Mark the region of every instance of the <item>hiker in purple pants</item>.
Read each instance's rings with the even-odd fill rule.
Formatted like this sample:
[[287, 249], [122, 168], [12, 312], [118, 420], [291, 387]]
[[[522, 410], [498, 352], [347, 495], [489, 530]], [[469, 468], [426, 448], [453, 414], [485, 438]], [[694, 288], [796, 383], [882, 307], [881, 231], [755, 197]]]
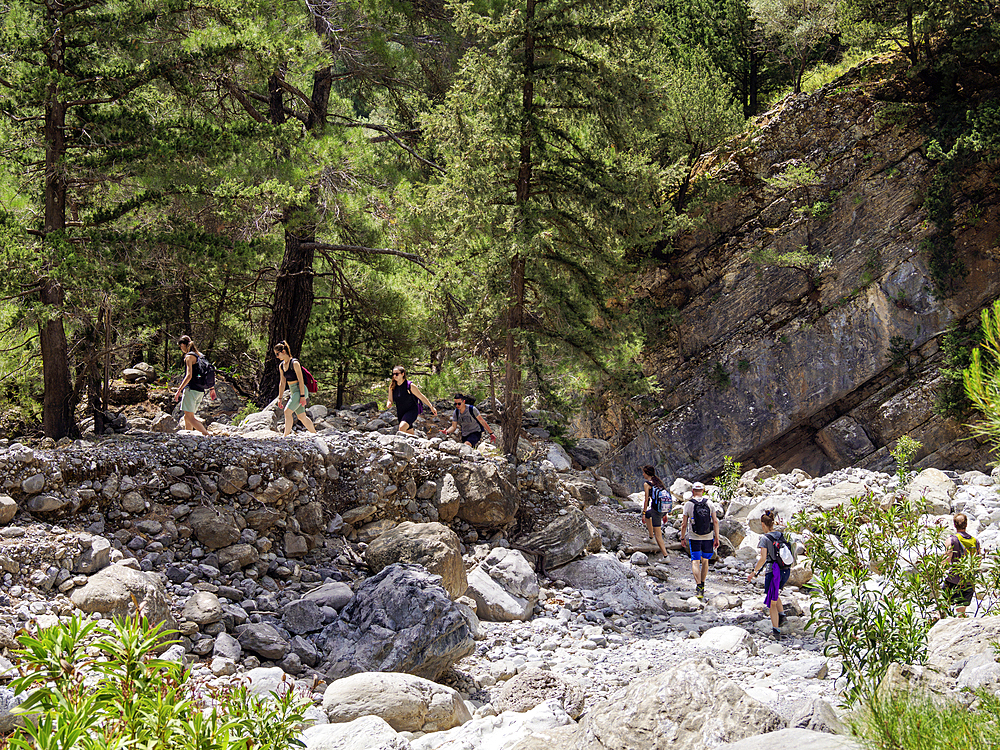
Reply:
[[773, 552], [776, 541], [783, 544], [784, 538], [782, 532], [774, 530], [776, 511], [768, 509], [763, 511], [760, 521], [765, 533], [761, 536], [758, 546], [759, 552], [757, 561], [747, 580], [751, 581], [761, 569], [766, 567], [764, 607], [768, 610], [772, 625], [772, 634], [775, 639], [780, 638], [780, 627], [787, 621], [779, 595], [781, 590], [787, 582], [792, 567], [783, 565], [777, 555]]

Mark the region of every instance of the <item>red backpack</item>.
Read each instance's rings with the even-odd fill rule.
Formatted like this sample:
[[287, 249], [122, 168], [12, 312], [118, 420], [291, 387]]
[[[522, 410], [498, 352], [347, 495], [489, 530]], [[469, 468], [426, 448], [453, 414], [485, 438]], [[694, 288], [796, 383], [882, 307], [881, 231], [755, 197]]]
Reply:
[[[318, 382], [306, 368], [299, 361], [299, 365], [302, 373], [305, 386], [309, 393], [314, 393], [318, 392]], [[294, 362], [298, 360], [292, 360], [292, 365], [294, 368]]]

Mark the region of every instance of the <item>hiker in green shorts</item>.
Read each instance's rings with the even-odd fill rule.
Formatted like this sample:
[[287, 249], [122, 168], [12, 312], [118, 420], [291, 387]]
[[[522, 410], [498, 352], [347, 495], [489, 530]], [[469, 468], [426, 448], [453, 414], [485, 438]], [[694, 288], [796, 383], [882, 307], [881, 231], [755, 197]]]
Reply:
[[175, 392], [175, 402], [181, 401], [181, 407], [184, 417], [184, 425], [185, 429], [198, 431], [204, 435], [210, 434], [202, 421], [196, 416], [196, 412], [199, 407], [207, 387], [213, 400], [216, 396], [214, 387], [208, 388], [204, 381], [202, 360], [207, 361], [189, 336], [185, 335], [179, 338], [178, 344], [183, 354], [183, 363], [185, 367], [185, 376]]
[[283, 409], [285, 422], [283, 436], [291, 435], [293, 424], [293, 415], [298, 418], [308, 431], [314, 434], [317, 432], [313, 422], [305, 413], [308, 399], [304, 376], [300, 362], [292, 357], [289, 346], [285, 340], [276, 344], [273, 351], [279, 360], [278, 367], [279, 374], [278, 407], [282, 408], [281, 399], [285, 390], [287, 381], [289, 392], [289, 398]]

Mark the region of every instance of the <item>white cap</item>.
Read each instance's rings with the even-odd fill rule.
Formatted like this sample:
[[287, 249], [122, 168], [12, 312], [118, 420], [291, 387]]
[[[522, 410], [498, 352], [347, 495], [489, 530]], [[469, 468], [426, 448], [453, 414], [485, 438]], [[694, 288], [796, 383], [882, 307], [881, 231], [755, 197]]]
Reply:
[[697, 482], [692, 485], [692, 490], [704, 490], [705, 488], [704, 484], [700, 482]]

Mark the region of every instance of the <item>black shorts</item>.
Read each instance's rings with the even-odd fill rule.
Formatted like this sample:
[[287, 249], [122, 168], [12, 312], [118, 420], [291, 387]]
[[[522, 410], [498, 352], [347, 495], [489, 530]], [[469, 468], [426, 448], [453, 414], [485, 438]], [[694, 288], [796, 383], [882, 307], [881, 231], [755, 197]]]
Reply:
[[955, 606], [969, 606], [975, 594], [975, 586], [964, 586], [960, 583], [953, 583], [946, 581], [944, 587], [949, 602]]
[[480, 441], [482, 437], [482, 432], [480, 431], [461, 436], [462, 438], [462, 442], [468, 442], [472, 447], [476, 447]]
[[650, 519], [653, 527], [662, 527], [662, 512], [654, 512], [651, 508], [644, 512], [646, 518]]
[[414, 408], [401, 415], [399, 414], [397, 415], [400, 423], [404, 422], [411, 426], [414, 424], [418, 416], [418, 410], [415, 406]]

